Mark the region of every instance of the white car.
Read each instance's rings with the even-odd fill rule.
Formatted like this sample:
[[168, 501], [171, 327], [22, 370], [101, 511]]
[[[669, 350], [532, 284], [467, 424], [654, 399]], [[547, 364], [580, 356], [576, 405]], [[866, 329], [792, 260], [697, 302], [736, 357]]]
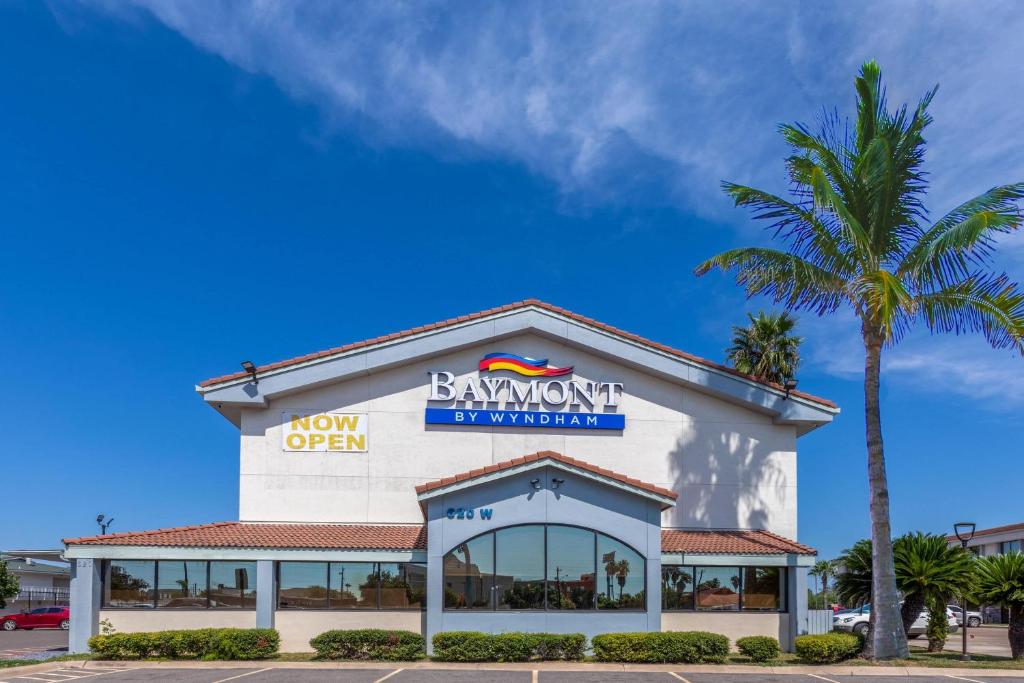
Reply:
[[[837, 613], [833, 618], [833, 629], [857, 634], [865, 637], [870, 629], [870, 605], [866, 605], [860, 608]], [[923, 610], [912, 625], [907, 635], [911, 639], [916, 638], [926, 633], [929, 614], [928, 610]], [[960, 629], [955, 615], [948, 607], [946, 611], [950, 634]]]
[[[972, 628], [980, 626], [982, 623], [982, 616], [980, 612], [967, 610], [967, 625]], [[963, 626], [963, 612], [959, 606], [953, 605], [947, 605], [948, 609], [953, 612], [959, 625]]]

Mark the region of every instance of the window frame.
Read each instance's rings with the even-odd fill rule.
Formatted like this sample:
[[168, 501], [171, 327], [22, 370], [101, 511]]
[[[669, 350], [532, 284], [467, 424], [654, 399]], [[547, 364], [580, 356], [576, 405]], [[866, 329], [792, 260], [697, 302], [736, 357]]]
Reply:
[[[789, 613], [789, 566], [775, 566], [750, 564], [724, 565], [669, 564], [663, 563], [661, 567], [662, 575], [662, 592], [661, 611], [672, 613], [687, 613], [710, 612], [717, 614], [778, 614]], [[698, 568], [731, 569], [737, 569], [740, 580], [740, 585], [738, 591], [738, 609], [719, 610], [702, 609], [697, 606], [696, 589], [697, 589], [696, 572]], [[780, 605], [778, 609], [746, 608], [744, 604], [745, 588], [746, 590], [745, 569], [767, 568], [779, 570], [780, 576], [779, 583], [781, 595], [779, 601]], [[689, 571], [693, 578], [690, 591], [692, 596], [693, 608], [667, 608], [664, 587], [665, 570], [670, 568], [683, 568]]]
[[[210, 603], [210, 584], [211, 570], [210, 563], [215, 562], [247, 562], [251, 560], [205, 560], [201, 559], [181, 560], [191, 562], [202, 562], [206, 568], [206, 607], [158, 607], [159, 597], [159, 568], [160, 562], [175, 562], [180, 560], [170, 558], [160, 559], [109, 558], [101, 560], [100, 583], [100, 609], [107, 610], [129, 611], [144, 610], [156, 610], [178, 612], [215, 610], [216, 611], [256, 611], [260, 594], [256, 590], [257, 605], [250, 607], [241, 606], [237, 607], [224, 606], [212, 607]], [[109, 570], [111, 562], [153, 562], [153, 597], [150, 604], [131, 607], [106, 605], [105, 599]], [[258, 572], [258, 563], [256, 570]]]
[[[442, 599], [441, 610], [445, 612], [473, 614], [471, 613], [534, 614], [541, 613], [564, 614], [581, 614], [647, 613], [650, 609], [650, 601], [647, 571], [649, 559], [634, 547], [616, 536], [593, 528], [573, 524], [542, 522], [525, 522], [488, 530], [461, 540], [441, 555], [442, 595], [445, 587], [444, 559], [457, 548], [478, 538], [489, 535], [493, 536], [492, 547], [492, 594], [489, 607], [474, 609], [446, 607]], [[503, 530], [525, 526], [540, 526], [544, 532], [543, 552], [544, 580], [545, 589], [543, 607], [534, 609], [497, 609], [497, 600], [493, 593], [498, 573], [497, 558], [497, 533]], [[590, 607], [571, 610], [553, 609], [549, 606], [548, 591], [549, 576], [547, 577], [549, 536], [548, 532], [551, 527], [573, 528], [591, 533], [593, 537], [593, 565], [595, 585]], [[643, 596], [644, 606], [640, 608], [623, 608], [619, 609], [599, 608], [597, 596], [597, 580], [600, 564], [598, 556], [598, 535], [604, 536], [628, 548], [643, 560]]]
[[[412, 565], [427, 568], [427, 564], [423, 562], [401, 561], [391, 561], [329, 560], [306, 561], [298, 560], [282, 560], [274, 562], [275, 583], [274, 609], [285, 611], [332, 612], [366, 613], [378, 611], [391, 612], [422, 612], [426, 610], [427, 601], [426, 590], [424, 590], [423, 607], [381, 607], [381, 564]], [[281, 606], [280, 602], [281, 580], [281, 566], [288, 563], [320, 564], [325, 565], [326, 574], [327, 607], [299, 607]], [[376, 581], [376, 605], [369, 607], [339, 607], [331, 606], [331, 573], [330, 566], [333, 564], [362, 564], [373, 565], [374, 569], [372, 575]]]

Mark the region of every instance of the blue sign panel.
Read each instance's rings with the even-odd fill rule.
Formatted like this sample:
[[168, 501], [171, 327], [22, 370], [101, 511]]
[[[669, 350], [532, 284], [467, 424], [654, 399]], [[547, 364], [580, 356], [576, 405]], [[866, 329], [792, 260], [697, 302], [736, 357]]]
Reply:
[[616, 430], [624, 430], [626, 416], [618, 414], [563, 413], [559, 412], [469, 409], [425, 408], [425, 424], [440, 424], [521, 427], [535, 427]]

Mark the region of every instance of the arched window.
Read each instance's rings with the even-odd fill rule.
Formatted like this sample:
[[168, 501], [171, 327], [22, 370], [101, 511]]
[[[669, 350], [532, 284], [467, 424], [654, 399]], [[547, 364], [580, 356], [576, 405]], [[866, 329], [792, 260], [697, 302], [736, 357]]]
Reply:
[[646, 562], [636, 550], [616, 539], [592, 530], [566, 525], [537, 525], [512, 526], [485, 533], [463, 542], [445, 555], [443, 561], [444, 609], [464, 610], [590, 610], [599, 609], [642, 610], [646, 609]]

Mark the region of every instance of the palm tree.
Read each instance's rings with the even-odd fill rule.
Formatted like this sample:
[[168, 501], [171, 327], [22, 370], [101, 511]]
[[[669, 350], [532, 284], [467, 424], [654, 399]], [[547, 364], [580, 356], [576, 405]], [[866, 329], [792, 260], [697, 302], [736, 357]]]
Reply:
[[747, 313], [750, 323], [747, 327], [734, 326], [732, 344], [726, 351], [728, 359], [737, 371], [780, 384], [794, 377], [799, 361], [799, 347], [803, 339], [792, 334], [797, 320], [787, 312], [775, 313], [766, 313], [762, 311], [755, 315]]
[[[937, 601], [944, 605], [955, 595], [963, 594], [971, 585], [973, 567], [972, 562], [973, 556], [958, 546], [950, 547], [944, 536], [911, 532], [893, 541], [895, 580], [896, 586], [903, 599], [899, 617], [905, 633], [927, 605]], [[872, 541], [863, 538], [842, 554], [839, 561], [844, 570], [836, 578], [837, 593], [841, 600], [850, 604], [860, 604], [871, 599], [873, 582]], [[872, 614], [876, 609], [872, 603]]]
[[817, 560], [809, 572], [810, 575], [821, 579], [821, 596], [824, 601], [828, 590], [828, 584], [829, 578], [834, 576], [836, 560]]
[[976, 567], [976, 583], [975, 598], [985, 603], [1002, 605], [1009, 610], [1008, 638], [1012, 657], [1016, 659], [1024, 659], [1024, 554], [1018, 552], [979, 558]]
[[933, 332], [982, 332], [993, 347], [1024, 351], [1024, 295], [1006, 275], [988, 271], [995, 236], [1018, 229], [1022, 220], [1016, 203], [1024, 196], [1024, 182], [996, 187], [958, 206], [934, 224], [928, 224], [924, 202], [927, 183], [922, 167], [925, 143], [923, 132], [932, 119], [927, 110], [936, 90], [929, 91], [911, 113], [905, 105], [889, 113], [877, 63], [864, 63], [856, 80], [857, 120], [852, 129], [837, 114], [824, 117], [820, 130], [814, 134], [803, 125], [783, 125], [780, 130], [794, 152], [786, 161], [794, 197], [790, 200], [756, 189], [730, 183], [722, 185], [738, 206], [752, 207], [755, 219], [768, 220], [775, 235], [788, 244], [785, 250], [754, 247], [729, 250], [702, 263], [694, 271], [700, 276], [715, 268], [734, 271], [749, 296], [764, 294], [792, 309], [809, 309], [820, 315], [831, 314], [846, 304], [859, 319], [865, 354], [865, 418], [872, 536], [876, 553], [873, 559], [873, 658], [890, 659], [908, 655], [906, 640], [900, 632], [879, 399], [880, 365], [883, 347], [896, 344], [916, 319], [922, 321]]

